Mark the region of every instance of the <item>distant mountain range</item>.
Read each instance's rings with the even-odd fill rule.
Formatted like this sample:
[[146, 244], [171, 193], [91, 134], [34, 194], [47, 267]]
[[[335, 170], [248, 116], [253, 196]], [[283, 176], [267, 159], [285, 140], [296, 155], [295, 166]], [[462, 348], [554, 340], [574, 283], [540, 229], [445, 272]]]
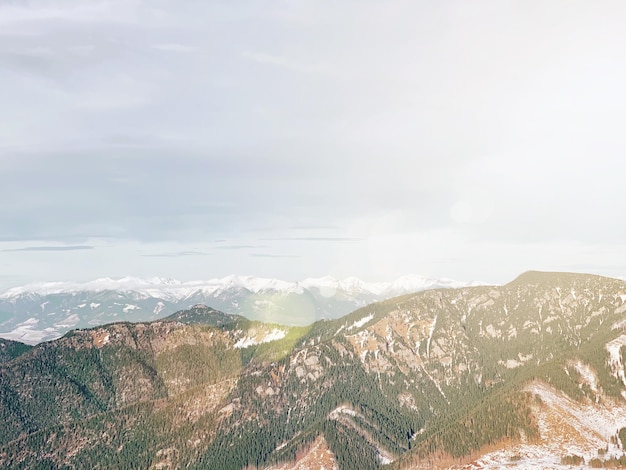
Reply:
[[433, 279], [415, 275], [404, 276], [392, 282], [368, 283], [354, 277], [338, 280], [331, 277], [313, 278], [298, 282], [233, 275], [218, 279], [186, 282], [161, 278], [140, 279], [128, 277], [117, 280], [105, 278], [83, 283], [67, 282], [51, 282], [12, 288], [0, 295], [0, 337], [32, 344], [57, 338], [71, 329], [93, 327], [107, 323], [123, 321], [147, 321], [159, 319], [197, 304], [205, 304], [230, 314], [238, 314], [250, 319], [288, 325], [306, 325], [320, 319], [338, 318], [360, 307], [400, 295], [436, 288], [455, 288], [478, 284], [442, 279]]

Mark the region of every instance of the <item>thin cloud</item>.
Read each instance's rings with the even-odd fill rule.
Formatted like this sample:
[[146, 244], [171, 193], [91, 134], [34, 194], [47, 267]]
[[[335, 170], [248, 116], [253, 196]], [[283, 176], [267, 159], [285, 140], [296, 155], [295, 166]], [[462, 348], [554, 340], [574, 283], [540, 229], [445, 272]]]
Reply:
[[240, 250], [256, 248], [265, 248], [268, 246], [264, 245], [226, 245], [228, 246], [223, 246], [215, 247], [215, 249], [222, 250]]
[[330, 68], [327, 64], [321, 63], [310, 64], [297, 62], [297, 61], [281, 56], [270, 54], [246, 51], [241, 56], [244, 58], [260, 64], [275, 66], [303, 73], [322, 73], [327, 72]]
[[172, 258], [192, 256], [206, 256], [210, 254], [198, 251], [181, 251], [179, 252], [162, 253], [146, 254], [140, 256], [147, 257], [157, 257]]
[[261, 240], [274, 241], [313, 241], [336, 242], [352, 242], [363, 241], [363, 238], [355, 237], [279, 237], [275, 238], [264, 238]]
[[170, 44], [158, 44], [151, 46], [155, 49], [166, 52], [173, 52], [186, 53], [194, 51], [194, 48], [186, 45], [180, 44], [172, 43]]
[[33, 246], [18, 248], [11, 249], [7, 249], [1, 250], [4, 252], [51, 252], [70, 251], [91, 250], [95, 248], [94, 246], [86, 245], [74, 245], [72, 246]]
[[249, 256], [261, 258], [301, 258], [301, 256], [293, 255], [282, 255], [272, 254], [258, 253], [254, 253]]
[[339, 226], [319, 225], [297, 225], [299, 226], [294, 226], [288, 227], [289, 229], [294, 230], [339, 230], [340, 228]]

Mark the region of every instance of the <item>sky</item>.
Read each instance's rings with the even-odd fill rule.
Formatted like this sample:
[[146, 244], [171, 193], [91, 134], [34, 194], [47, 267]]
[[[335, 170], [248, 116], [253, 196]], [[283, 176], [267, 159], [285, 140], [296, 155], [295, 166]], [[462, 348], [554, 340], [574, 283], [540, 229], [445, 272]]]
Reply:
[[325, 275], [356, 276], [372, 281], [390, 280], [407, 273], [498, 283], [506, 282], [528, 269], [588, 272], [626, 277], [626, 138], [626, 4], [622, 1], [532, 0], [436, 1], [284, 1], [56, 0], [0, 1], [0, 289], [36, 281], [87, 280], [100, 277], [157, 276], [188, 280], [244, 274], [293, 280]]

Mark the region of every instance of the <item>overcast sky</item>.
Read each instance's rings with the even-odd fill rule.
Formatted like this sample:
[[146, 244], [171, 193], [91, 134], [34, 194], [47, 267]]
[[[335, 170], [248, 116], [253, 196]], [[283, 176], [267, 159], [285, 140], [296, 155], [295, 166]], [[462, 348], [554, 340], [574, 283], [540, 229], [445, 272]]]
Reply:
[[20, 2], [0, 0], [0, 288], [41, 280], [84, 280], [106, 276], [161, 276], [189, 280], [243, 273], [294, 280], [327, 274], [385, 281], [407, 273], [504, 283], [526, 269], [568, 270], [626, 276], [626, 3], [622, 1], [318, 1], [35, 0]]

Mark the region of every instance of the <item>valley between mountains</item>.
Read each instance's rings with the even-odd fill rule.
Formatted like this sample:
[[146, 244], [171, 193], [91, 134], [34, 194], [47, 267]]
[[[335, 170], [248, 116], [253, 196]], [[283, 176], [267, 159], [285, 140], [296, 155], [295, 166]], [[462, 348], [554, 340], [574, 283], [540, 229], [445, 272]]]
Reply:
[[0, 340], [0, 462], [2, 468], [108, 468], [287, 469], [554, 468], [589, 468], [626, 466], [626, 281], [585, 274], [528, 272], [506, 285], [427, 289], [367, 305], [340, 318], [320, 320], [300, 327], [257, 321], [200, 304], [150, 322], [123, 322], [72, 330], [60, 338], [32, 346], [6, 339]]

